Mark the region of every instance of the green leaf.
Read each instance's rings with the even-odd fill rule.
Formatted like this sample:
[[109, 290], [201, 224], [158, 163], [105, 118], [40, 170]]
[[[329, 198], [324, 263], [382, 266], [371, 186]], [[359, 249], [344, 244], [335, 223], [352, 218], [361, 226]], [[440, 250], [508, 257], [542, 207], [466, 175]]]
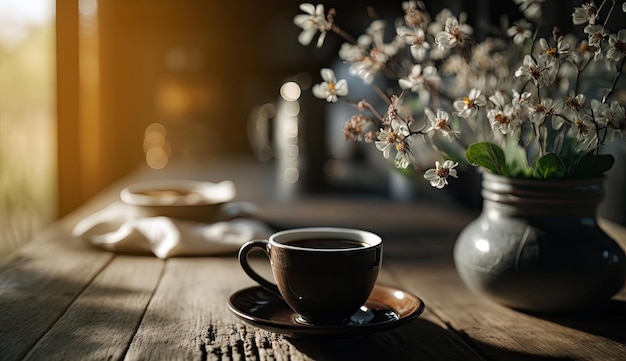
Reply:
[[533, 172], [528, 163], [526, 151], [521, 145], [520, 147], [518, 140], [512, 137], [507, 137], [505, 145], [506, 162], [508, 171], [510, 177], [521, 178], [527, 178], [532, 176]]
[[536, 167], [535, 171], [539, 178], [547, 179], [552, 178], [563, 178], [566, 172], [566, 167], [564, 162], [555, 154], [550, 152], [539, 158], [536, 163]]
[[469, 146], [465, 154], [466, 158], [470, 164], [480, 166], [492, 172], [492, 173], [501, 175], [508, 176], [506, 165], [504, 152], [498, 145], [487, 142], [477, 142], [479, 143], [474, 143]]
[[578, 178], [589, 178], [600, 177], [613, 166], [615, 161], [613, 156], [610, 154], [596, 154], [593, 152], [589, 152], [579, 159], [579, 161], [576, 165], [573, 172], [573, 177]]

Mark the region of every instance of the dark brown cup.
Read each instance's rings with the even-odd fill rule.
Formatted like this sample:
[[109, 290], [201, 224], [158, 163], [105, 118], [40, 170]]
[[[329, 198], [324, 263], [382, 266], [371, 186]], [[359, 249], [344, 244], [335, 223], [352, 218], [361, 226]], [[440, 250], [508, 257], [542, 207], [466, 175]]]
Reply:
[[[239, 262], [246, 273], [263, 287], [279, 296], [298, 314], [297, 321], [318, 325], [345, 324], [355, 314], [368, 298], [374, 287], [382, 262], [382, 240], [380, 236], [363, 230], [325, 227], [327, 228], [304, 228], [281, 231], [270, 236], [268, 240], [250, 241], [242, 246], [239, 253]], [[268, 256], [276, 284], [266, 280], [250, 267], [247, 257], [249, 252], [256, 248], [261, 248]]]

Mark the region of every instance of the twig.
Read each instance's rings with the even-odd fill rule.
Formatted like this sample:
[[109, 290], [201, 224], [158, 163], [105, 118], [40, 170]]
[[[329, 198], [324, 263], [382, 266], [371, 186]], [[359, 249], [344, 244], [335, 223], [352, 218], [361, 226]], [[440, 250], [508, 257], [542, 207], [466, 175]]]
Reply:
[[608, 97], [612, 94], [621, 75], [623, 71], [624, 67], [626, 63], [626, 57], [624, 57], [620, 66], [618, 67], [616, 76], [612, 84], [607, 93], [603, 96], [602, 103], [606, 103], [608, 99]]

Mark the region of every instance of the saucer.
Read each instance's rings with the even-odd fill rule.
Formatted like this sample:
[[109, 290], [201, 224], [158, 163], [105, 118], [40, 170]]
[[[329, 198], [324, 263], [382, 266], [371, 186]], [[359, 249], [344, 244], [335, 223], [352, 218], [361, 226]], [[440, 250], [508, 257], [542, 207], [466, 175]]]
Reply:
[[303, 323], [297, 320], [298, 316], [283, 300], [260, 286], [254, 286], [240, 290], [232, 294], [228, 300], [228, 307], [235, 316], [255, 326], [296, 339], [311, 338], [352, 338], [364, 336], [372, 333], [389, 330], [405, 324], [418, 317], [424, 310], [425, 306], [423, 301], [416, 296], [405, 291], [392, 287], [380, 285], [376, 285], [369, 298], [359, 311], [352, 316], [348, 324], [334, 325], [317, 325]]

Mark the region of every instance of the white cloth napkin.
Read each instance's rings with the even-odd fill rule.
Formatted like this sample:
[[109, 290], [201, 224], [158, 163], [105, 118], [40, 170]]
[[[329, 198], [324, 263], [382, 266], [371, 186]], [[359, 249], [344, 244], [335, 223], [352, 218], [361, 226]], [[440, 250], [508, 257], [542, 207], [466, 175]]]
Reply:
[[266, 238], [273, 232], [265, 223], [245, 216], [253, 214], [256, 206], [246, 202], [226, 203], [222, 210], [220, 220], [212, 223], [207, 223], [171, 218], [162, 216], [154, 217], [145, 216], [139, 208], [122, 202], [116, 201], [107, 207], [80, 221], [73, 229], [72, 234], [77, 237], [83, 237], [96, 246], [110, 251], [122, 253], [151, 253], [162, 259], [177, 256], [191, 256], [214, 255], [236, 252], [242, 244], [253, 239]]

